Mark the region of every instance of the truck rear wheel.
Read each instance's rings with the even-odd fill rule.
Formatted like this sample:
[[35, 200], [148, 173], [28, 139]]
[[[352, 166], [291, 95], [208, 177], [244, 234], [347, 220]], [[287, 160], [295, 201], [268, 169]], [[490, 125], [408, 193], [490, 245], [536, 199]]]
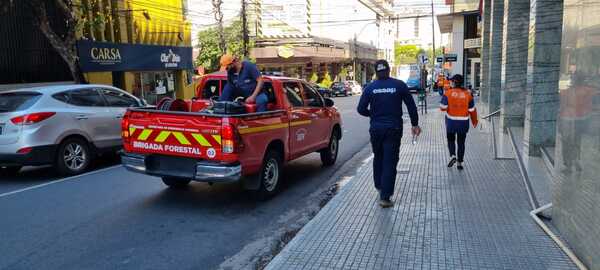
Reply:
[[330, 166], [334, 164], [336, 162], [339, 150], [339, 136], [335, 130], [332, 133], [328, 147], [320, 151], [321, 160], [324, 166]]
[[281, 154], [275, 150], [269, 150], [265, 156], [258, 176], [259, 178], [260, 186], [257, 191], [257, 195], [259, 200], [264, 200], [268, 199], [272, 197], [277, 193], [279, 186], [281, 176], [282, 160]]
[[186, 188], [191, 181], [190, 179], [179, 178], [173, 177], [162, 177], [162, 182], [170, 188], [177, 189], [181, 189]]

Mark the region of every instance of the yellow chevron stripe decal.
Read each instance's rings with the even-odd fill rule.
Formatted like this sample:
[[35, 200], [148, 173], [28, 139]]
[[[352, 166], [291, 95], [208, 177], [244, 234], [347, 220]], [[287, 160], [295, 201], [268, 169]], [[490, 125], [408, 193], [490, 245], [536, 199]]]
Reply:
[[207, 147], [212, 146], [206, 139], [205, 137], [200, 134], [192, 133], [192, 135], [197, 142], [200, 143], [201, 146], [203, 146]]
[[148, 139], [148, 137], [152, 134], [153, 130], [149, 129], [144, 129], [140, 134], [138, 137], [138, 140], [144, 141]]
[[136, 128], [131, 126], [129, 127], [129, 131], [130, 137], [136, 130]]
[[221, 143], [221, 136], [219, 135], [212, 135], [213, 139], [215, 139], [220, 146]]
[[180, 144], [185, 145], [189, 145], [191, 144], [187, 138], [182, 134], [184, 133], [178, 132], [172, 132], [172, 133], [179, 142]]
[[155, 138], [155, 142], [157, 142], [161, 143], [165, 141], [169, 136], [172, 133], [169, 131], [161, 131], [157, 137]]

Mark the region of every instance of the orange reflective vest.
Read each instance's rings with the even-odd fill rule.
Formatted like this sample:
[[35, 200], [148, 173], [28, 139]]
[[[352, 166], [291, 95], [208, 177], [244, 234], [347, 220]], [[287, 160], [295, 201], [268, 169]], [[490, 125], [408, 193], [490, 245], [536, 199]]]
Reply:
[[441, 111], [445, 111], [447, 115], [448, 120], [459, 121], [465, 121], [470, 119], [474, 127], [478, 125], [478, 118], [476, 109], [474, 103], [474, 99], [468, 90], [461, 88], [451, 88], [446, 90], [442, 99], [440, 106]]

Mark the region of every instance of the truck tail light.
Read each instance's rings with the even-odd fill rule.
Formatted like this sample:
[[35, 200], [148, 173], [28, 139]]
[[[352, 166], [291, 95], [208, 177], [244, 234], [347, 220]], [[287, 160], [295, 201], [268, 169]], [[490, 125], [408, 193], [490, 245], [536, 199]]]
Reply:
[[16, 125], [29, 125], [37, 123], [47, 119], [56, 114], [55, 112], [40, 112], [38, 113], [34, 113], [20, 116], [12, 118], [11, 122]]
[[235, 132], [233, 126], [229, 124], [223, 124], [221, 129], [222, 145], [222, 152], [226, 154], [229, 154], [234, 152], [235, 148]]
[[129, 131], [129, 124], [130, 112], [128, 111], [127, 110], [123, 117], [121, 123], [121, 128], [122, 134], [121, 132], [123, 143], [125, 150], [128, 150], [127, 147], [129, 143], [130, 137], [131, 135]]

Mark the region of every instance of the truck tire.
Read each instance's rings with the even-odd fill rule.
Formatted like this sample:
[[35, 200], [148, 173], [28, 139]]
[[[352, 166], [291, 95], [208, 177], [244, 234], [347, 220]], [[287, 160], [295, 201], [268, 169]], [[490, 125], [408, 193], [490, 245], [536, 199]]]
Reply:
[[80, 138], [72, 137], [65, 140], [59, 145], [56, 157], [55, 164], [56, 168], [61, 175], [76, 175], [85, 172], [90, 166], [92, 159], [92, 154], [90, 150], [88, 142]]
[[191, 181], [190, 179], [179, 178], [173, 177], [162, 177], [162, 182], [170, 188], [177, 189], [182, 189], [186, 188]]
[[339, 150], [339, 136], [335, 130], [332, 133], [329, 143], [327, 148], [321, 150], [320, 153], [321, 160], [324, 166], [330, 166], [334, 165], [337, 159], [338, 154]]
[[259, 189], [255, 192], [259, 200], [266, 200], [274, 196], [278, 191], [279, 186], [281, 177], [282, 169], [282, 158], [281, 153], [275, 150], [270, 149], [265, 156], [262, 163], [260, 171], [257, 177], [260, 183]]

